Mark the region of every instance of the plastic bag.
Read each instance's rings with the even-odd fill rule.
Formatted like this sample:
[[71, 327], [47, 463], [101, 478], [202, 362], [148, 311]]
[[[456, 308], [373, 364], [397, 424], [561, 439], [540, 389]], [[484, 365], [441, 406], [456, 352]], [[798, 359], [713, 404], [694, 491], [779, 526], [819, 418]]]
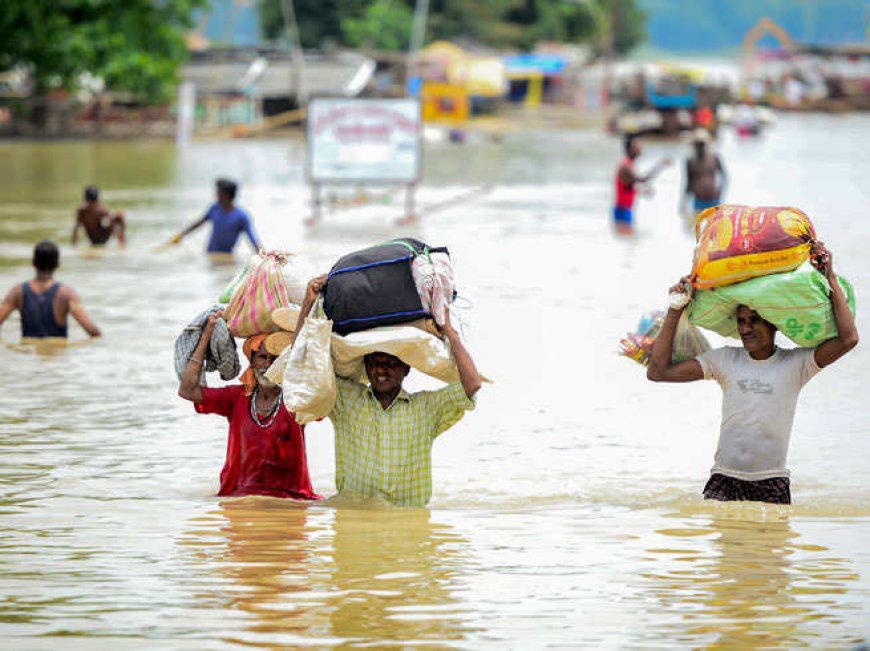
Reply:
[[439, 252], [427, 252], [416, 256], [412, 261], [411, 268], [415, 284], [424, 310], [431, 315], [439, 326], [443, 326], [448, 316], [448, 308], [455, 296], [454, 281], [454, 272], [451, 260], [447, 253]]
[[[814, 347], [838, 334], [829, 297], [830, 288], [827, 279], [808, 262], [794, 271], [756, 278], [729, 286], [697, 291], [687, 310], [690, 322], [698, 326], [711, 330], [725, 337], [739, 338], [736, 320], [736, 310], [739, 305], [745, 305], [758, 312], [761, 317], [772, 323], [787, 337], [799, 346]], [[844, 277], [838, 276], [839, 282], [846, 296], [850, 310], [855, 314], [855, 295], [851, 285]]]
[[[332, 321], [312, 313], [306, 319], [291, 348], [283, 353], [267, 372], [267, 377], [274, 378], [279, 369], [282, 373], [283, 399], [288, 410], [295, 413], [296, 421], [301, 425], [328, 416], [334, 405], [336, 398], [336, 383], [331, 354]], [[283, 369], [275, 367], [283, 357]]]
[[229, 303], [233, 295], [239, 286], [245, 279], [253, 267], [259, 260], [259, 256], [255, 254], [249, 257], [242, 270], [238, 272], [224, 290], [218, 299], [218, 303], [225, 304]]
[[694, 287], [701, 289], [723, 286], [766, 275], [791, 271], [807, 260], [815, 233], [812, 223], [806, 214], [796, 208], [780, 207], [752, 207], [737, 205], [722, 205], [702, 211], [696, 219], [695, 231], [697, 243], [695, 248], [692, 273]]
[[285, 254], [270, 252], [259, 254], [248, 274], [243, 279], [236, 289], [225, 311], [224, 316], [234, 337], [247, 337], [257, 334], [278, 331], [279, 327], [273, 323], [271, 316], [272, 310], [286, 306], [290, 303], [282, 268], [286, 262]]
[[[652, 353], [654, 343], [661, 330], [665, 317], [665, 312], [657, 311], [644, 314], [641, 318], [636, 331], [628, 334], [620, 341], [620, 354], [630, 358], [644, 366], [648, 366]], [[677, 363], [692, 359], [712, 348], [700, 330], [689, 322], [688, 313], [684, 310], [678, 322], [673, 342], [672, 353], [672, 362]]]
[[315, 275], [308, 272], [298, 261], [295, 256], [288, 260], [283, 269], [283, 273], [288, 294], [289, 299], [292, 303], [301, 304], [303, 302], [307, 287], [308, 279]]

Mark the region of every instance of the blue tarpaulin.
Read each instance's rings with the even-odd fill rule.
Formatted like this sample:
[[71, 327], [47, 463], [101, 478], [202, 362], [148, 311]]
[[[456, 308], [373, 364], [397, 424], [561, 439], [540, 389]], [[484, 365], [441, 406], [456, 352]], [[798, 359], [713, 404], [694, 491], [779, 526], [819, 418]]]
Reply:
[[566, 68], [566, 61], [563, 56], [554, 54], [522, 54], [502, 58], [508, 75], [536, 74], [549, 75], [558, 75]]

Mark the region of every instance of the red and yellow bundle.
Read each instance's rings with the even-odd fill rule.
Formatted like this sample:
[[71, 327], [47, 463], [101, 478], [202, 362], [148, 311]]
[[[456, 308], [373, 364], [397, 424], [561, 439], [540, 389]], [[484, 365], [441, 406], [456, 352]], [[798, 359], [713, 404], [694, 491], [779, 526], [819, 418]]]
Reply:
[[700, 289], [729, 285], [760, 276], [791, 271], [808, 259], [815, 232], [809, 217], [799, 209], [786, 207], [753, 207], [737, 205], [721, 205], [706, 210], [698, 215], [695, 227], [697, 241], [693, 263], [693, 285]]

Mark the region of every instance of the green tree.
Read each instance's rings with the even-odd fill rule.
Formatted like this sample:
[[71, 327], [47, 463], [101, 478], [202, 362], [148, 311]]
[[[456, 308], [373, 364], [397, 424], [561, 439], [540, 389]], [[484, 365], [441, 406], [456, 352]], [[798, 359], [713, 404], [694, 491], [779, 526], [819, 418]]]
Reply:
[[624, 55], [646, 39], [646, 16], [636, 0], [598, 0], [605, 17], [603, 35], [604, 40], [609, 42], [605, 49], [612, 50], [614, 53]]
[[529, 50], [540, 40], [573, 43], [584, 43], [596, 39], [606, 27], [608, 23], [603, 9], [600, 3], [594, 1], [548, 0], [524, 0], [521, 4], [505, 13], [507, 20], [522, 27], [522, 32], [515, 44]]
[[86, 72], [105, 80], [106, 89], [131, 92], [139, 101], [155, 104], [164, 102], [172, 97], [177, 79], [177, 68], [186, 56], [184, 33], [190, 27], [193, 10], [206, 4], [206, 0], [3, 0], [3, 9], [0, 13], [0, 70], [22, 65], [30, 72], [36, 96], [55, 88], [74, 90], [82, 74]]
[[362, 17], [349, 17], [342, 21], [343, 30], [348, 44], [355, 47], [364, 47], [385, 50], [406, 50], [409, 46], [413, 20], [413, 15], [410, 9], [400, 0], [377, 0], [367, 7]]
[[287, 34], [285, 30], [284, 10], [282, 4], [292, 2], [303, 48], [317, 48], [328, 42], [348, 45], [342, 22], [348, 18], [354, 19], [361, 17], [368, 6], [372, 4], [371, 0], [258, 0], [257, 4], [259, 12], [261, 33], [266, 40], [287, 45]]
[[[425, 41], [461, 39], [478, 42], [492, 47], [529, 49], [540, 40], [576, 43], [598, 43], [606, 50], [612, 40], [617, 53], [625, 53], [644, 39], [645, 17], [638, 7], [638, 0], [430, 0]], [[415, 0], [259, 0], [262, 33], [269, 40], [284, 40], [284, 25], [281, 3], [293, 1], [303, 46], [308, 48], [317, 47], [327, 40], [343, 45], [355, 46], [368, 45], [382, 49], [398, 50], [406, 48], [409, 41]]]

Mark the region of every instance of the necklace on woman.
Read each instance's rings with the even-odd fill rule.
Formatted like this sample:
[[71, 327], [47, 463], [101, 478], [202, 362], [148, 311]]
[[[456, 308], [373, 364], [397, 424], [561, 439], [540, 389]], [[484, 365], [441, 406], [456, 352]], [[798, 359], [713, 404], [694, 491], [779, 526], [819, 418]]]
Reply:
[[259, 386], [256, 386], [252, 394], [250, 404], [250, 414], [252, 419], [259, 427], [264, 429], [270, 427], [273, 423], [279, 410], [281, 404], [282, 392], [280, 390], [274, 402], [264, 420], [260, 419], [256, 405], [259, 392]]

